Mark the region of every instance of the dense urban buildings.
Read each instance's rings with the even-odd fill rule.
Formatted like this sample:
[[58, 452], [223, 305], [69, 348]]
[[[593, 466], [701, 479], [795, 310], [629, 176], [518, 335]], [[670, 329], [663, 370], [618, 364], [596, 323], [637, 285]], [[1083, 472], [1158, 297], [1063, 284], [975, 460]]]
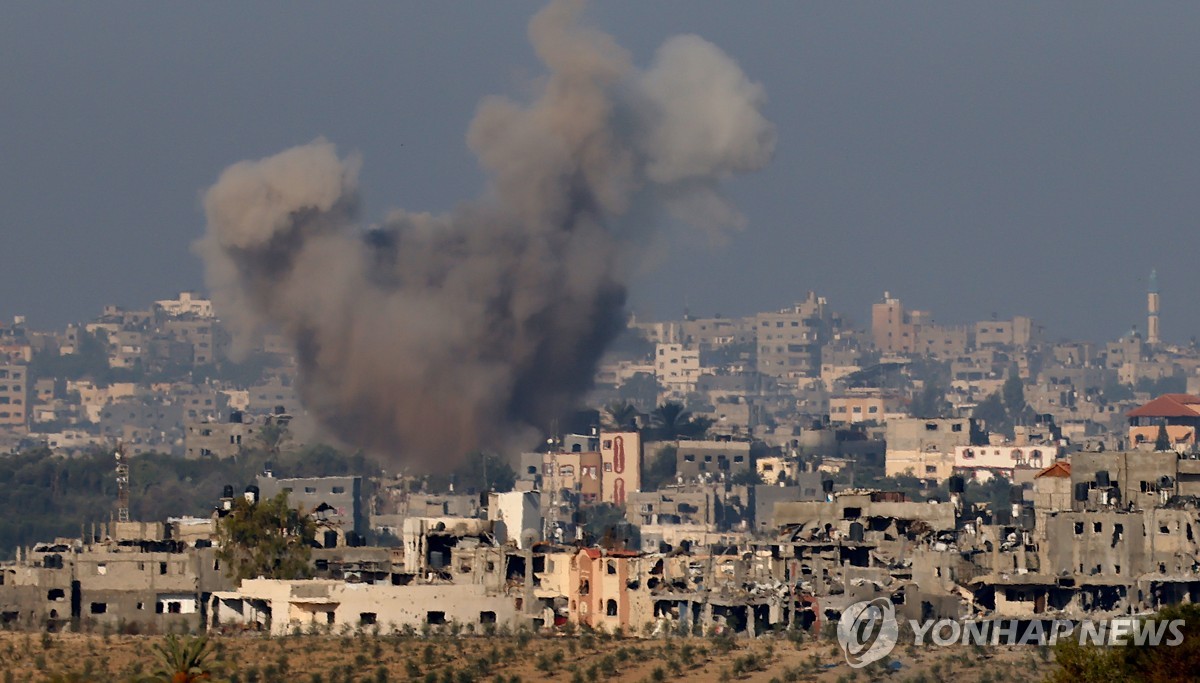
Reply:
[[[185, 293], [138, 311], [109, 306], [97, 318], [55, 331], [34, 330], [19, 319], [5, 326], [0, 378], [0, 433], [10, 454], [40, 452], [47, 459], [77, 459], [119, 448], [134, 461], [154, 452], [185, 462], [263, 462], [256, 476], [210, 492], [210, 511], [178, 509], [168, 519], [123, 521], [130, 493], [114, 494], [112, 514], [82, 521], [81, 533], [8, 547], [0, 590], [0, 614], [11, 627], [62, 629], [79, 622], [273, 631], [367, 625], [420, 629], [454, 622], [480, 628], [575, 624], [637, 632], [730, 630], [751, 635], [780, 626], [812, 628], [859, 599], [888, 594], [903, 612], [979, 618], [1136, 614], [1200, 595], [1200, 544], [1188, 530], [1200, 527], [1200, 396], [1200, 351], [1132, 334], [1108, 344], [1043, 341], [1028, 317], [941, 326], [889, 294], [871, 309], [871, 330], [858, 330], [823, 297], [810, 293], [793, 307], [737, 318], [635, 322], [601, 364], [583, 414], [549, 416], [542, 446], [509, 452], [504, 444], [449, 478], [424, 471], [319, 472], [314, 476], [272, 470], [271, 461], [326, 448], [321, 425], [308, 416], [296, 392], [295, 356], [277, 337], [234, 362], [222, 323], [202, 295]], [[231, 574], [221, 528], [243, 499], [259, 506], [278, 496], [316, 525], [305, 577]], [[1157, 321], [1157, 293], [1152, 285], [1148, 316]]]

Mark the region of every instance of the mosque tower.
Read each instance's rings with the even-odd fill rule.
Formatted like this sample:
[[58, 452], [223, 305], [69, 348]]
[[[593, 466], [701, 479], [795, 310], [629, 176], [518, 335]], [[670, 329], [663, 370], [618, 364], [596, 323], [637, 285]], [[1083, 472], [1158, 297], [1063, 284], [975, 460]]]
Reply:
[[1148, 304], [1147, 343], [1154, 345], [1160, 343], [1159, 330], [1159, 295], [1156, 270], [1152, 269], [1149, 279], [1147, 306]]

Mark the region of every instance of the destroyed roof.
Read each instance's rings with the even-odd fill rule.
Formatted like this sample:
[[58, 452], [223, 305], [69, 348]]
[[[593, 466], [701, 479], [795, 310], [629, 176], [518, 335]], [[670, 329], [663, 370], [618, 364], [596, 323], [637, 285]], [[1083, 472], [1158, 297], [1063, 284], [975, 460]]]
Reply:
[[1070, 478], [1071, 472], [1071, 467], [1070, 462], [1062, 461], [1058, 461], [1036, 474], [1034, 478], [1049, 477]]
[[1129, 412], [1127, 417], [1200, 417], [1200, 397], [1187, 394], [1165, 394]]

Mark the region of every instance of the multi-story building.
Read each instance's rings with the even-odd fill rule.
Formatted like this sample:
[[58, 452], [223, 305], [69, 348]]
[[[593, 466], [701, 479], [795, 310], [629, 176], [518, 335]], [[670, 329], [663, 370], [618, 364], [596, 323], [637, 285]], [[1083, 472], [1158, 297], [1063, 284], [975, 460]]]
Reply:
[[762, 374], [777, 377], [819, 377], [821, 366], [821, 348], [840, 325], [840, 320], [829, 308], [825, 299], [810, 291], [807, 298], [791, 307], [777, 312], [759, 313], [755, 318], [757, 357], [757, 370]]
[[1161, 429], [1165, 431], [1171, 449], [1193, 449], [1197, 443], [1197, 429], [1200, 425], [1200, 397], [1184, 394], [1164, 394], [1128, 413], [1129, 424], [1128, 433], [1128, 442], [1131, 447], [1154, 447]]
[[28, 366], [15, 364], [0, 365], [0, 429], [19, 430], [25, 429], [28, 425], [29, 409], [29, 396], [30, 380], [28, 374]]
[[872, 305], [872, 323], [871, 332], [876, 349], [883, 353], [910, 354], [917, 351], [916, 334], [916, 327], [930, 316], [927, 312], [906, 310], [900, 299], [891, 296], [890, 292], [884, 292], [883, 301]]
[[701, 372], [700, 353], [698, 349], [680, 344], [658, 343], [655, 352], [655, 377], [663, 389], [664, 394], [663, 398], [669, 400], [681, 400], [694, 391]]
[[605, 432], [600, 433], [600, 452], [602, 465], [601, 476], [601, 501], [619, 506], [623, 505], [628, 493], [639, 491], [641, 486], [642, 446], [640, 432]]
[[1023, 316], [1016, 316], [1009, 320], [998, 321], [994, 320], [977, 322], [974, 327], [975, 345], [980, 347], [987, 346], [1018, 347], [1028, 346], [1034, 340], [1034, 327], [1031, 319]]
[[941, 419], [911, 419], [889, 420], [886, 427], [886, 441], [885, 472], [888, 477], [907, 474], [923, 479], [941, 482], [953, 474], [956, 448], [961, 446], [982, 445], [987, 441], [974, 419], [965, 418]]
[[848, 425], [873, 422], [882, 423], [886, 421], [889, 415], [894, 415], [900, 411], [904, 402], [900, 395], [892, 392], [875, 389], [858, 389], [841, 392], [829, 398], [829, 423]]
[[212, 421], [190, 422], [186, 424], [184, 440], [185, 444], [185, 457], [189, 459], [217, 458], [222, 459], [236, 457], [244, 446], [249, 446], [259, 433], [261, 425], [245, 421], [243, 414], [233, 411], [226, 422]]
[[676, 452], [676, 474], [686, 480], [711, 477], [716, 480], [722, 476], [728, 478], [740, 473], [749, 472], [752, 467], [750, 452], [750, 442], [746, 441], [720, 440], [718, 441], [679, 441]]
[[182, 316], [189, 315], [204, 318], [213, 318], [213, 308], [211, 300], [200, 296], [195, 292], [181, 292], [177, 299], [158, 300], [154, 303], [155, 307], [170, 316]]
[[270, 499], [283, 492], [287, 492], [289, 504], [304, 512], [314, 514], [324, 526], [331, 527], [345, 533], [353, 532], [362, 537], [366, 532], [368, 527], [362, 478], [358, 476], [337, 476], [290, 478], [277, 478], [268, 470], [257, 477], [256, 482], [262, 499]]

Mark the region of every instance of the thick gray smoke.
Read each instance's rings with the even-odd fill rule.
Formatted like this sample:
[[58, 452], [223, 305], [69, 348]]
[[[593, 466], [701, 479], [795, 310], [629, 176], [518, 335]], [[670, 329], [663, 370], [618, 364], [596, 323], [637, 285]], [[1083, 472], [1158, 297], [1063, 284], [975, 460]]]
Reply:
[[760, 168], [771, 158], [775, 129], [761, 114], [764, 93], [719, 49], [695, 35], [672, 38], [660, 48], [650, 69], [639, 70], [609, 36], [578, 24], [580, 3], [558, 1], [536, 14], [529, 27], [531, 41], [548, 72], [530, 103], [495, 96], [482, 101], [466, 139], [491, 180], [488, 195], [444, 216], [396, 211], [380, 227], [365, 231], [357, 221], [357, 158], [339, 158], [334, 145], [321, 139], [262, 160], [241, 162], [225, 170], [204, 198], [208, 233], [197, 244], [218, 309], [235, 333], [235, 349], [248, 347], [264, 329], [280, 329], [294, 344], [301, 364], [300, 391], [307, 409], [336, 437], [392, 462], [447, 466], [472, 448], [509, 446], [566, 409], [588, 387], [602, 352], [622, 326], [626, 276], [633, 245], [644, 243], [656, 206], [709, 231], [739, 225], [742, 218], [719, 192], [719, 181], [733, 173]]

